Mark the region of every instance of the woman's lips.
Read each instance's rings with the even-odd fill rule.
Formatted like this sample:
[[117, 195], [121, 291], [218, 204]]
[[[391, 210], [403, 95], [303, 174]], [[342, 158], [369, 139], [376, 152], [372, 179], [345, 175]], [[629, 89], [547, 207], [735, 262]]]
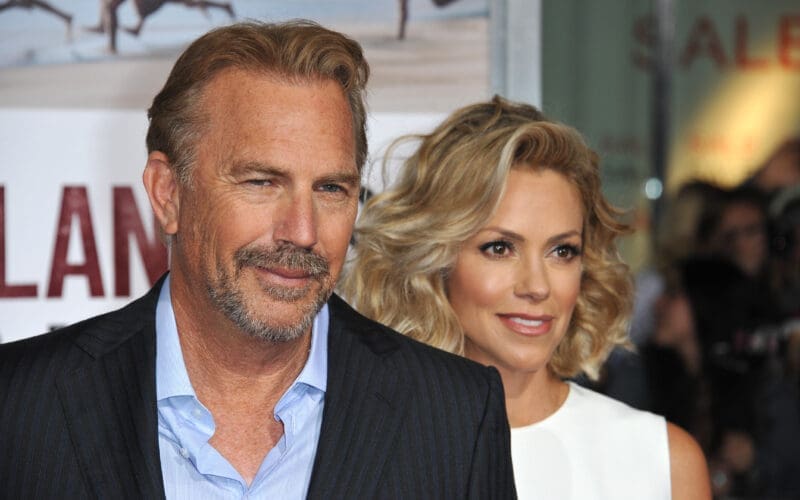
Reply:
[[511, 330], [522, 335], [533, 336], [545, 335], [551, 330], [553, 317], [548, 315], [536, 316], [521, 314], [498, 314], [498, 316], [505, 326]]

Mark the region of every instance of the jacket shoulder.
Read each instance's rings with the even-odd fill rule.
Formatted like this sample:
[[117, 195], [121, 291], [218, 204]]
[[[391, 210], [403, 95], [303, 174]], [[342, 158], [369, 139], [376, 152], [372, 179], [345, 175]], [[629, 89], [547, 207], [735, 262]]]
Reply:
[[75, 361], [83, 356], [97, 357], [113, 349], [144, 328], [154, 324], [154, 311], [163, 278], [145, 295], [117, 310], [101, 314], [52, 331], [12, 342], [0, 344], [0, 379], [13, 363], [18, 369], [28, 363], [45, 362], [53, 368], [60, 364], [70, 365], [70, 359]]

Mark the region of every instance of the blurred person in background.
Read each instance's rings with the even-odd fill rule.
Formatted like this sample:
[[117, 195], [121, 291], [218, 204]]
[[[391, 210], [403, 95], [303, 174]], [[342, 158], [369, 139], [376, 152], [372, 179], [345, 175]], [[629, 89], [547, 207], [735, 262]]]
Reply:
[[[661, 262], [665, 290], [654, 302], [653, 329], [643, 335], [646, 340], [640, 347], [639, 354], [626, 357], [626, 362], [610, 366], [602, 390], [641, 408], [660, 413], [689, 430], [699, 441], [709, 457], [715, 494], [723, 498], [792, 498], [799, 495], [800, 416], [796, 374], [798, 337], [784, 334], [778, 327], [785, 324], [787, 314], [778, 307], [767, 273], [777, 257], [770, 250], [767, 214], [761, 193], [747, 186], [727, 191], [717, 191], [713, 203], [708, 205], [698, 224], [698, 237], [687, 245], [692, 250], [671, 262], [667, 259]], [[794, 226], [790, 215], [779, 232], [773, 228], [773, 240], [780, 233], [788, 272]], [[619, 390], [625, 379], [643, 377], [643, 393], [632, 395]], [[680, 241], [662, 242], [680, 249]]]
[[776, 149], [744, 184], [756, 188], [770, 197], [774, 196], [777, 192], [784, 188], [800, 184], [800, 137], [786, 139]]
[[[646, 347], [666, 356], [667, 366], [671, 363], [682, 363], [681, 357], [670, 349], [673, 341], [680, 340], [682, 352], [690, 348], [694, 340], [684, 334], [687, 330], [684, 320], [687, 301], [679, 284], [679, 263], [690, 256], [706, 252], [710, 245], [708, 235], [709, 227], [718, 217], [725, 191], [714, 184], [697, 179], [682, 185], [666, 202], [653, 244], [654, 257], [651, 264], [639, 270], [635, 277], [635, 291], [629, 333], [633, 345], [640, 351]], [[637, 352], [617, 348], [611, 354], [605, 366], [602, 379], [592, 385], [604, 393], [638, 408], [654, 409], [652, 387], [648, 387], [643, 359]], [[684, 384], [676, 384], [682, 387], [671, 397], [669, 406], [678, 409], [684, 400], [692, 400], [692, 390], [687, 391]], [[679, 412], [669, 411], [670, 418], [680, 425], [686, 425], [686, 419]], [[666, 319], [674, 316], [676, 325], [671, 325]], [[681, 369], [681, 376], [692, 378]], [[666, 346], [664, 351], [656, 346]], [[687, 407], [687, 415], [693, 411]], [[697, 373], [695, 368], [688, 372]]]
[[763, 280], [769, 253], [767, 228], [768, 220], [766, 197], [759, 191], [746, 186], [724, 191], [720, 209], [709, 229], [709, 246], [705, 253], [718, 254], [736, 265], [739, 270], [751, 279], [758, 281]]
[[637, 276], [637, 291], [631, 335], [639, 348], [639, 355], [615, 350], [599, 389], [638, 408], [657, 412], [691, 431], [709, 455], [715, 494], [722, 498], [798, 498], [800, 471], [800, 421], [798, 383], [800, 363], [800, 335], [797, 331], [800, 261], [795, 243], [800, 232], [800, 202], [792, 203], [798, 169], [797, 141], [787, 141], [748, 183], [728, 190], [700, 181], [688, 182], [667, 202], [656, 242], [655, 263]]
[[769, 207], [771, 235], [771, 263], [770, 275], [771, 285], [775, 293], [781, 313], [787, 318], [800, 320], [800, 184], [785, 188], [775, 196]]
[[785, 376], [785, 342], [771, 330], [775, 320], [774, 310], [765, 309], [763, 290], [753, 287], [753, 281], [728, 260], [711, 257], [692, 259], [684, 265], [682, 276], [686, 293], [690, 303], [694, 325], [702, 352], [704, 378], [709, 388], [709, 407], [713, 430], [708, 449], [715, 486], [733, 496], [746, 498], [783, 497], [796, 498], [800, 493], [800, 462], [796, 457], [800, 455], [800, 414], [796, 386], [789, 384]]
[[800, 337], [800, 183], [780, 189], [773, 197], [769, 208], [771, 249], [769, 267], [770, 282], [780, 315], [779, 322], [761, 329], [765, 337], [778, 339], [778, 354], [769, 365], [770, 381], [762, 400], [768, 420], [766, 425], [773, 429], [765, 444], [769, 449], [768, 457], [772, 466], [770, 480], [777, 484], [791, 484], [796, 498], [800, 498], [800, 434], [798, 428], [800, 420]]
[[671, 197], [667, 199], [664, 214], [658, 225], [658, 231], [654, 244], [654, 263], [638, 272], [636, 276], [635, 294], [630, 330], [630, 336], [635, 345], [643, 345], [654, 328], [654, 308], [666, 285], [666, 277], [675, 263], [691, 255], [698, 253], [708, 245], [705, 233], [708, 222], [720, 209], [724, 191], [715, 185], [704, 181], [696, 180], [685, 184]]

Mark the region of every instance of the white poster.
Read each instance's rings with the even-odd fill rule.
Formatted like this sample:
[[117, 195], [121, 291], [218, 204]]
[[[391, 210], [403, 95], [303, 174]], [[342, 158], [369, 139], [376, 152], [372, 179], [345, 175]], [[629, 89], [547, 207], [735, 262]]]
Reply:
[[[82, 110], [0, 110], [0, 149], [3, 153], [0, 169], [0, 343], [30, 336], [120, 307], [144, 293], [166, 268], [166, 251], [156, 235], [152, 213], [140, 178], [147, 158], [145, 144], [147, 123], [144, 111]], [[368, 125], [372, 157], [365, 169], [364, 184], [373, 192], [384, 189], [380, 161], [381, 152], [391, 140], [403, 134], [428, 131], [443, 118], [442, 114], [376, 113], [370, 117]]]

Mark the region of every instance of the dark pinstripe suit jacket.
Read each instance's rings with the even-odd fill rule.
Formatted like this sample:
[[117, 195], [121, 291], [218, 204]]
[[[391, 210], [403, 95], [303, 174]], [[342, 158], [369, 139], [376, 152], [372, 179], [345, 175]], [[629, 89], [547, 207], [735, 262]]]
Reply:
[[[498, 372], [416, 343], [358, 314], [336, 296], [330, 299], [329, 374], [321, 434], [309, 489], [308, 498], [438, 498], [514, 498], [508, 428]], [[144, 297], [115, 312], [99, 316], [52, 333], [0, 346], [0, 498], [27, 499], [120, 498], [155, 499], [164, 497], [158, 445], [155, 379], [155, 308], [160, 282]]]

